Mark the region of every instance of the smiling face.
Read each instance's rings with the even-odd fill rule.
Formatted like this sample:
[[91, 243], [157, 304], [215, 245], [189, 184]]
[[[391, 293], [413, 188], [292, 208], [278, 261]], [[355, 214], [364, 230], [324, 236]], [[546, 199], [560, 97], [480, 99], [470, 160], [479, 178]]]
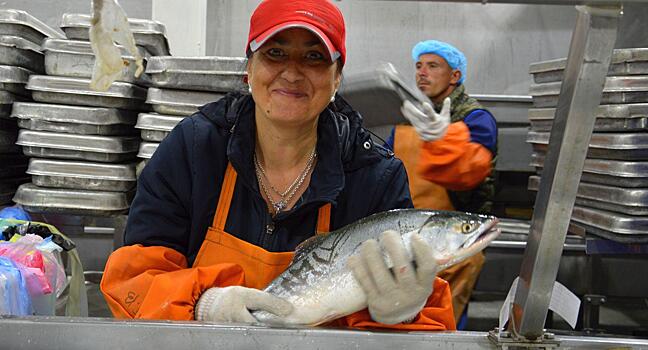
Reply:
[[256, 118], [266, 118], [271, 122], [288, 126], [296, 126], [312, 123], [330, 102], [332, 96], [339, 86], [341, 77], [337, 62], [331, 62], [325, 47], [313, 33], [305, 29], [299, 28], [292, 28], [283, 31], [273, 36], [250, 57], [247, 68], [249, 81], [256, 106]]
[[444, 58], [435, 54], [421, 54], [416, 64], [416, 83], [418, 88], [435, 103], [440, 103], [453, 91], [461, 77], [461, 72], [458, 70], [453, 70], [448, 64]]

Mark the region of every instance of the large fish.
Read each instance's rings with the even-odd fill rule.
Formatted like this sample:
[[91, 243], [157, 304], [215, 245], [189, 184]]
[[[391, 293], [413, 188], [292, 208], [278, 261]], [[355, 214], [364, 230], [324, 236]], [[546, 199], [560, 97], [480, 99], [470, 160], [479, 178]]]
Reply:
[[[367, 307], [366, 295], [347, 267], [347, 258], [355, 254], [362, 242], [371, 239], [378, 239], [381, 233], [387, 230], [394, 230], [400, 233], [411, 258], [410, 235], [417, 233], [434, 249], [439, 270], [446, 268], [484, 249], [501, 231], [496, 227], [497, 217], [458, 212], [404, 209], [375, 214], [323, 236], [316, 236], [304, 242], [297, 248], [292, 262], [287, 269], [266, 287], [265, 291], [289, 301], [295, 306], [293, 312], [286, 317], [279, 317], [264, 311], [253, 311], [254, 317], [261, 323], [283, 325], [318, 325], [350, 314]], [[389, 257], [385, 255], [386, 263], [390, 264]]]

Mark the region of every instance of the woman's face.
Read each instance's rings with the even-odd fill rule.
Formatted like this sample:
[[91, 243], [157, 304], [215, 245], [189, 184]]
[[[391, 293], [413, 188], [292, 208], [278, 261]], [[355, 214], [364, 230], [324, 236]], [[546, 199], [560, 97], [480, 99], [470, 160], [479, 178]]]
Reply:
[[253, 54], [248, 63], [247, 69], [253, 97], [256, 104], [257, 117], [266, 118], [273, 122], [290, 126], [296, 126], [312, 122], [330, 102], [332, 96], [339, 86], [341, 75], [338, 68], [338, 63], [330, 61], [326, 48], [312, 32], [301, 28], [291, 28], [278, 33], [271, 38]]

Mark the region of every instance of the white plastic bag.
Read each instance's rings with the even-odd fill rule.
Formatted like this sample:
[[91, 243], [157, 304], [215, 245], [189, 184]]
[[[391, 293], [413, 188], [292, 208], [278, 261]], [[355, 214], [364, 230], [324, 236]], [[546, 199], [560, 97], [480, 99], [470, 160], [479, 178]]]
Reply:
[[90, 87], [95, 90], [106, 91], [115, 80], [120, 77], [125, 66], [130, 63], [126, 60], [122, 59], [120, 51], [115, 42], [125, 47], [136, 60], [137, 70], [134, 76], [139, 77], [143, 71], [143, 64], [142, 59], [135, 45], [135, 41], [129, 26], [127, 17], [121, 7], [116, 0], [92, 0], [92, 9], [93, 13], [89, 35], [92, 48], [96, 58]]

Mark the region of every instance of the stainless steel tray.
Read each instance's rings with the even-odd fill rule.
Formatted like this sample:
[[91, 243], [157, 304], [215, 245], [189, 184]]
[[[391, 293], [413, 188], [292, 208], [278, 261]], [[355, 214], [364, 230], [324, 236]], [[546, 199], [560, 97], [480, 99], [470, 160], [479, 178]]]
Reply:
[[[648, 74], [648, 48], [634, 48], [630, 49], [615, 49], [613, 53], [608, 71], [608, 75], [618, 76], [625, 75], [643, 75]], [[566, 57], [552, 60], [534, 63], [531, 64], [529, 71], [534, 76], [534, 82], [538, 83], [553, 82], [562, 80], [567, 61]]]
[[[162, 23], [151, 20], [128, 18], [129, 26], [133, 34], [136, 44], [144, 47], [152, 54], [156, 56], [165, 56], [170, 55], [168, 42], [165, 35], [166, 29]], [[91, 16], [86, 14], [72, 14], [68, 13], [63, 15], [61, 27], [68, 39], [89, 41], [89, 31], [91, 24]]]
[[137, 157], [146, 159], [150, 159], [152, 157], [156, 150], [159, 145], [159, 143], [153, 142], [142, 142], [140, 145], [139, 152], [137, 155]]
[[623, 242], [637, 242], [639, 241], [644, 242], [648, 241], [648, 217], [644, 216], [633, 216], [597, 209], [580, 206], [575, 206], [572, 213], [572, 220], [579, 225], [583, 225], [588, 233], [592, 233], [610, 239]]
[[30, 41], [17, 36], [0, 35], [0, 64], [2, 65], [17, 66], [25, 68], [38, 73], [44, 73], [44, 56], [40, 51], [40, 46]]
[[110, 135], [133, 135], [136, 131], [133, 127], [137, 118], [137, 112], [116, 109], [112, 108], [86, 107], [20, 102], [14, 103], [11, 117], [18, 118], [20, 127], [34, 130], [83, 134]]
[[[648, 133], [593, 133], [591, 138], [587, 155], [588, 158], [619, 160], [648, 160]], [[549, 133], [538, 132], [530, 131], [527, 136], [527, 141], [532, 144], [534, 151], [546, 152], [549, 140]]]
[[165, 115], [141, 113], [138, 118], [138, 122], [134, 127], [141, 130], [141, 136], [144, 141], [161, 142], [184, 117], [171, 116]]
[[[648, 162], [638, 162], [598, 159], [586, 159], [583, 170], [581, 181], [592, 183], [630, 188], [644, 187], [648, 187]], [[543, 167], [545, 153], [533, 153], [531, 159], [531, 165], [541, 170]]]
[[[606, 79], [600, 104], [612, 104], [639, 103], [648, 102], [648, 75], [646, 76], [615, 76], [607, 77]], [[529, 92], [532, 97], [534, 107], [538, 108], [547, 107], [556, 107], [561, 87], [562, 82], [549, 82], [551, 83], [531, 84]]]
[[[578, 188], [576, 203], [584, 206], [633, 215], [648, 215], [648, 189], [644, 188], [623, 188], [615, 186], [608, 186], [588, 183], [581, 181]], [[530, 176], [528, 184], [528, 189], [532, 191], [538, 191], [540, 180], [540, 176]]]
[[47, 188], [39, 187], [31, 183], [20, 185], [12, 201], [22, 205], [28, 212], [43, 213], [64, 213], [74, 215], [81, 215], [104, 216], [116, 215], [124, 212], [129, 208], [133, 193], [65, 189]]
[[108, 91], [102, 92], [91, 90], [89, 86], [90, 79], [80, 78], [60, 77], [37, 75], [31, 75], [26, 88], [32, 90], [32, 96], [35, 101], [42, 102], [60, 104], [104, 107], [140, 110], [145, 108], [146, 89], [129, 83], [119, 82], [114, 82], [110, 87]]
[[[69, 77], [88, 78], [92, 77], [95, 61], [95, 56], [94, 54], [90, 42], [58, 39], [46, 39], [43, 44], [42, 50], [45, 56], [45, 70], [48, 75]], [[132, 83], [146, 83], [146, 75], [142, 75], [142, 79], [135, 78], [135, 73], [137, 69], [135, 62], [135, 58], [131, 56], [124, 47], [119, 46], [122, 55], [122, 59], [130, 63], [124, 66], [120, 76], [115, 80]], [[140, 54], [144, 57], [145, 53], [142, 48]]]
[[[594, 129], [595, 132], [636, 131], [645, 130], [648, 126], [648, 104], [642, 104], [600, 105], [595, 113], [596, 119]], [[555, 108], [530, 108], [528, 112], [528, 116], [532, 130], [541, 132], [550, 131], [555, 115]]]
[[243, 82], [246, 66], [246, 59], [241, 57], [178, 57], [165, 56], [161, 57], [151, 57], [147, 63], [146, 73], [150, 74], [155, 87], [205, 91], [225, 92], [238, 91], [245, 91], [248, 85]]
[[0, 90], [8, 91], [14, 94], [25, 96], [29, 96], [29, 93], [25, 90], [25, 86], [32, 72], [24, 68], [18, 67], [16, 66], [0, 65]]
[[48, 26], [28, 13], [24, 11], [12, 9], [0, 9], [0, 35], [6, 35], [19, 36], [40, 45], [45, 37], [64, 38], [64, 35], [59, 31]]
[[135, 137], [116, 137], [80, 135], [60, 133], [45, 132], [26, 130], [20, 130], [16, 144], [24, 147], [23, 151], [27, 156], [50, 158], [58, 158], [107, 162], [116, 162], [132, 159], [139, 146], [139, 138]]
[[418, 89], [408, 86], [391, 66], [384, 66], [370, 72], [363, 72], [347, 76], [343, 80], [339, 93], [346, 100], [362, 115], [364, 127], [372, 127], [398, 124], [408, 121], [402, 116], [401, 107], [404, 101], [408, 100], [418, 105], [428, 99]]
[[85, 162], [40, 159], [32, 158], [26, 173], [32, 175], [32, 181], [35, 185], [45, 187], [80, 189], [100, 191], [112, 191], [125, 192], [133, 189], [136, 183], [135, 163], [123, 164], [112, 164]]
[[208, 103], [216, 101], [222, 98], [224, 94], [208, 92], [166, 89], [162, 89], [151, 87], [148, 91], [146, 102], [152, 105], [152, 109], [158, 113], [168, 115], [176, 115], [187, 116], [193, 114], [198, 111], [198, 108]]

